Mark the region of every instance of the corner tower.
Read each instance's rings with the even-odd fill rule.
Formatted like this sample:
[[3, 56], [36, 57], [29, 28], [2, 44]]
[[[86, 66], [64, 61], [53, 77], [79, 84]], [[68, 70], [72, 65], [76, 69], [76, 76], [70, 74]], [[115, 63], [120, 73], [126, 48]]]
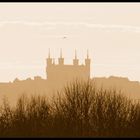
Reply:
[[87, 75], [90, 79], [90, 64], [91, 60], [89, 58], [89, 53], [87, 49], [87, 58], [85, 60], [86, 72]]
[[50, 50], [49, 48], [48, 57], [46, 60], [47, 60], [47, 66], [51, 66], [52, 64], [52, 58], [50, 56]]
[[58, 58], [59, 65], [63, 65], [64, 63], [64, 58], [62, 56], [62, 48], [60, 51], [60, 58]]
[[77, 53], [75, 49], [75, 58], [73, 60], [73, 65], [76, 65], [74, 66], [78, 65], [79, 61], [77, 58]]
[[48, 75], [49, 71], [49, 70], [52, 65], [52, 58], [50, 56], [50, 50], [49, 48], [48, 57], [46, 60], [47, 62], [46, 72], [47, 78], [48, 80], [49, 73]]

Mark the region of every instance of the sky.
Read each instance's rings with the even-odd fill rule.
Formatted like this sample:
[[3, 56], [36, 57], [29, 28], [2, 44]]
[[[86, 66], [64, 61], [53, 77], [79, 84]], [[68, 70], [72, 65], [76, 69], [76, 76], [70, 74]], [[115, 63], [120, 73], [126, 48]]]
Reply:
[[49, 47], [51, 52], [51, 57], [55, 58], [56, 65], [60, 52], [60, 47], [62, 49], [66, 64], [72, 64], [72, 60], [74, 57], [74, 51], [77, 50], [77, 55], [80, 60], [80, 64], [84, 64], [84, 60], [86, 56], [87, 48], [89, 51], [89, 55], [91, 59], [91, 77], [107, 77], [112, 76], [127, 77], [131, 80], [136, 81], [140, 81], [140, 17], [140, 3], [70, 3], [66, 3], [0, 3], [0, 82], [7, 82], [12, 81], [16, 78], [23, 79], [36, 76], [41, 76], [42, 78], [46, 78], [46, 74], [45, 70], [46, 66], [46, 60], [47, 59]]

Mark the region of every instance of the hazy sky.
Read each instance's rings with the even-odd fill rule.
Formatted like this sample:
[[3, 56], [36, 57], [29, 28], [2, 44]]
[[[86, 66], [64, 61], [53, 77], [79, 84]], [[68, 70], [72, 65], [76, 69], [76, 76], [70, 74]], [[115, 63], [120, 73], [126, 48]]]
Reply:
[[56, 63], [59, 56], [60, 48], [62, 48], [65, 59], [65, 63], [72, 63], [75, 47], [77, 50], [78, 56], [80, 59], [80, 63], [84, 63], [84, 59], [86, 56], [86, 50], [89, 49], [89, 53], [92, 60], [91, 69], [91, 76], [101, 77], [103, 76], [107, 77], [111, 75], [118, 76], [127, 77], [131, 80], [140, 80], [140, 3], [0, 3], [0, 81], [3, 82], [12, 81], [17, 77], [20, 79], [25, 79], [29, 77], [33, 78], [34, 76], [38, 75], [45, 78], [46, 58], [48, 54], [48, 47], [51, 51], [51, 56], [56, 58]]

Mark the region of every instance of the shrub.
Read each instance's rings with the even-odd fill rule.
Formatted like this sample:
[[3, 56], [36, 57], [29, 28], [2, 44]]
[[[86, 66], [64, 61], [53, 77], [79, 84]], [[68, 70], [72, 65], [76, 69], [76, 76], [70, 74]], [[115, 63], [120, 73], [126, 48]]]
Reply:
[[63, 90], [58, 92], [56, 96], [52, 98], [52, 101], [47, 101], [46, 97], [40, 96], [32, 96], [27, 98], [25, 95], [22, 96], [18, 99], [17, 104], [13, 109], [6, 100], [5, 100], [3, 105], [0, 110], [0, 136], [3, 137], [140, 137], [140, 106], [139, 102], [134, 102], [126, 97], [120, 92], [113, 90], [97, 89], [94, 84], [90, 80], [86, 81], [80, 81], [76, 80], [76, 81], [65, 86]]

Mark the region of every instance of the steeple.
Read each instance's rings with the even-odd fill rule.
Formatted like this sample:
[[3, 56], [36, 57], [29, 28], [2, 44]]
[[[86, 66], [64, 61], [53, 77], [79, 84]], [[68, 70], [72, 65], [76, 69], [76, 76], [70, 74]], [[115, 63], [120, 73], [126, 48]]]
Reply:
[[50, 58], [50, 49], [49, 47], [48, 58]]
[[48, 71], [50, 68], [51, 66], [52, 68], [52, 58], [50, 56], [50, 49], [49, 47], [48, 54], [48, 58], [46, 60], [47, 65], [46, 68], [46, 74], [48, 80]]
[[60, 58], [58, 60], [60, 65], [63, 65], [64, 63], [64, 58], [62, 56], [62, 47], [60, 50]]
[[87, 48], [87, 59], [89, 59], [89, 53]]
[[75, 59], [77, 59], [77, 52], [75, 48]]
[[85, 63], [86, 65], [90, 65], [89, 53], [87, 49], [87, 58], [85, 59]]
[[62, 58], [62, 47], [60, 50], [60, 58]]
[[75, 48], [75, 59], [73, 59], [73, 65], [78, 65], [79, 60], [77, 58], [77, 52]]
[[52, 63], [52, 58], [50, 56], [50, 48], [49, 48], [47, 61], [47, 66], [50, 66]]

